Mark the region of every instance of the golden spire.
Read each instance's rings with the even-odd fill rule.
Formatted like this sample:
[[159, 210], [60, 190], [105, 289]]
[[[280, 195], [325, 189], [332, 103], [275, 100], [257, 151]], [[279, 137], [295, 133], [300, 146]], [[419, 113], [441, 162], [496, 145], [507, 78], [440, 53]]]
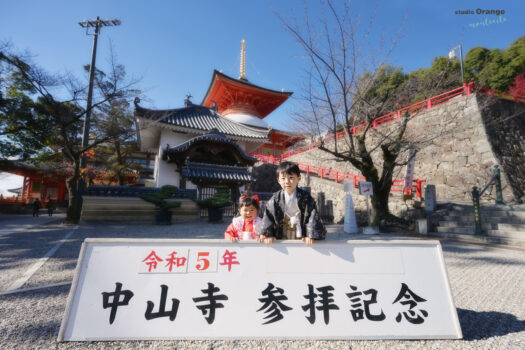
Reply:
[[245, 40], [243, 39], [241, 43], [241, 47], [240, 64], [240, 74], [239, 79], [246, 80], [247, 80], [246, 76], [245, 75]]

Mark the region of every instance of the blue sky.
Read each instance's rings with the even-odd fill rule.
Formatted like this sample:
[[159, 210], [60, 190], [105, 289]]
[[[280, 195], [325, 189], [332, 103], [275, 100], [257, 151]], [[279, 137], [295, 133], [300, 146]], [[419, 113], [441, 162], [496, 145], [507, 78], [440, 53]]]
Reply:
[[[239, 56], [241, 39], [246, 39], [246, 75], [251, 82], [270, 89], [292, 91], [298, 94], [303, 79], [305, 62], [302, 51], [272, 12], [272, 7], [285, 18], [290, 18], [294, 12], [300, 14], [303, 8], [303, 0], [243, 0], [157, 0], [147, 1], [125, 0], [93, 0], [87, 1], [57, 0], [39, 1], [3, 1], [0, 13], [0, 41], [8, 41], [19, 50], [26, 50], [33, 54], [36, 62], [50, 72], [69, 72], [81, 78], [87, 78], [81, 67], [88, 64], [91, 56], [92, 40], [77, 23], [82, 20], [99, 16], [104, 19], [119, 18], [123, 24], [118, 27], [103, 28], [99, 39], [97, 67], [107, 67], [110, 45], [112, 41], [118, 62], [124, 64], [129, 75], [143, 78], [137, 87], [142, 89], [146, 98], [142, 104], [149, 107], [162, 109], [182, 107], [185, 94], [191, 93], [198, 104], [206, 93], [214, 68], [234, 77], [239, 75]], [[525, 35], [525, 3], [521, 1], [481, 1], [465, 0], [419, 1], [400, 0], [396, 1], [353, 1], [354, 12], [361, 15], [364, 21], [368, 21], [370, 15], [377, 7], [377, 17], [373, 28], [375, 37], [384, 30], [388, 37], [394, 34], [406, 15], [404, 34], [389, 61], [407, 71], [429, 66], [435, 56], [446, 55], [451, 48], [461, 43], [465, 54], [471, 47], [504, 48], [521, 35]], [[292, 98], [264, 120], [277, 128], [290, 130], [289, 117], [295, 106]], [[457, 15], [456, 10], [505, 10], [503, 23], [471, 28], [469, 24], [496, 17], [488, 15]], [[319, 0], [305, 1], [314, 14], [319, 8]]]

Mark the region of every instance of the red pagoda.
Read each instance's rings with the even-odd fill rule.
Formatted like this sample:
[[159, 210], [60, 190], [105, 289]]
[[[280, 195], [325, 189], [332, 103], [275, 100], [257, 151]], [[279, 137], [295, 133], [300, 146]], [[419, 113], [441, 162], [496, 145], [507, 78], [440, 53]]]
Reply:
[[226, 118], [256, 129], [270, 129], [269, 137], [269, 141], [252, 153], [278, 156], [283, 153], [286, 149], [305, 137], [295, 133], [272, 129], [263, 119], [276, 109], [292, 95], [292, 92], [277, 91], [264, 88], [253, 84], [249, 82], [245, 74], [245, 40], [242, 41], [240, 75], [238, 79], [233, 78], [215, 70], [207, 92], [201, 104], [208, 107], [216, 106], [218, 113]]

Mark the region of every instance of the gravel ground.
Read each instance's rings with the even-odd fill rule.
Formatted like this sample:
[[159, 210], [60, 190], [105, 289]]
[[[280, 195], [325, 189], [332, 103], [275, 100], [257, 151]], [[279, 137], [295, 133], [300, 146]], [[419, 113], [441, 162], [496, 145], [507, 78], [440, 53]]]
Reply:
[[[392, 341], [268, 341], [264, 340], [244, 341], [163, 341], [73, 342], [57, 343], [56, 339], [69, 291], [69, 286], [52, 287], [0, 296], [0, 349], [253, 349], [483, 349], [525, 349], [525, 255], [523, 250], [504, 249], [448, 242], [443, 242], [444, 255], [464, 337], [460, 340]], [[212, 225], [204, 222], [169, 226], [127, 225], [82, 225], [62, 246], [32, 277], [22, 288], [68, 281], [72, 279], [81, 243], [86, 237], [173, 238], [217, 238], [222, 236], [227, 223]], [[11, 280], [35, 259], [42, 255], [61, 239], [72, 227], [54, 225], [36, 229], [30, 232], [0, 237], [0, 290], [7, 288], [5, 284]], [[340, 227], [333, 227], [329, 239], [340, 239], [347, 237], [337, 233]]]

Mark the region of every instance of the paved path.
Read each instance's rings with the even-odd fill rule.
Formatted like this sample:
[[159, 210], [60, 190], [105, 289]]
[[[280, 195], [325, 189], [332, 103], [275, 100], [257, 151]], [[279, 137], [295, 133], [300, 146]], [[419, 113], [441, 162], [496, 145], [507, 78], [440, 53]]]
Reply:
[[[38, 288], [22, 292], [17, 292], [0, 296], [0, 349], [167, 349], [316, 349], [521, 349], [525, 349], [525, 255], [523, 250], [504, 249], [450, 242], [443, 242], [444, 255], [461, 326], [464, 336], [463, 340], [389, 341], [164, 341], [142, 342], [129, 341], [115, 342], [75, 342], [57, 343], [56, 339], [65, 307], [70, 285], [63, 285], [71, 281], [82, 241], [87, 237], [154, 238], [221, 238], [228, 223], [214, 225], [203, 222], [165, 226], [137, 225], [81, 225], [68, 238], [63, 239], [73, 227], [60, 224], [50, 224], [43, 226], [35, 226], [24, 232], [18, 231], [0, 237], [0, 291], [6, 289], [22, 276], [62, 240], [63, 244], [19, 287], [23, 289]], [[332, 226], [328, 236], [330, 240], [347, 239], [338, 226]], [[378, 237], [360, 236], [351, 237], [374, 239]]]
[[65, 219], [65, 213], [55, 213], [51, 216], [48, 216], [47, 212], [44, 213], [42, 210], [38, 217], [34, 217], [30, 214], [16, 215], [0, 214], [0, 236], [6, 235], [15, 232], [23, 232], [31, 229], [38, 226], [53, 223], [59, 222]]

